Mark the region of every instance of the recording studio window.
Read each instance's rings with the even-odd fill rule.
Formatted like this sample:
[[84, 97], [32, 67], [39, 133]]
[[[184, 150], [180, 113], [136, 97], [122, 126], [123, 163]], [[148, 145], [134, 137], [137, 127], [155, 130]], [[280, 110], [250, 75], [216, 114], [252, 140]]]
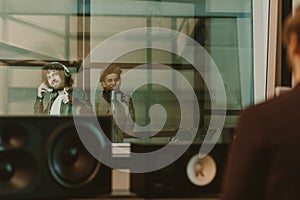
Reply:
[[[242, 109], [256, 102], [255, 83], [266, 83], [266, 68], [264, 60], [257, 64], [257, 55], [265, 56], [265, 43], [259, 44], [262, 52], [258, 54], [256, 38], [261, 37], [259, 41], [266, 41], [267, 35], [264, 11], [269, 1], [261, 1], [262, 9], [257, 1], [243, 0], [166, 1], [124, 0], [54, 1], [41, 5], [32, 0], [25, 0], [21, 2], [11, 1], [1, 1], [0, 32], [1, 63], [0, 74], [1, 115], [33, 115], [32, 107], [34, 103], [38, 85], [41, 81], [40, 72], [44, 64], [58, 61], [70, 68], [76, 86], [82, 86], [89, 96], [94, 111], [96, 110], [95, 99], [97, 89], [101, 89], [100, 76], [105, 65], [116, 64], [121, 68], [121, 88], [124, 94], [129, 94], [133, 102], [136, 126], [133, 131], [136, 137], [141, 135], [146, 131], [159, 133], [148, 138], [138, 138], [125, 134], [124, 141], [166, 142], [172, 140], [178, 129], [188, 134], [193, 127], [200, 136], [207, 131], [212, 117], [212, 113], [224, 112], [223, 108], [216, 104], [217, 108], [212, 112], [211, 106], [219, 102], [220, 88], [226, 92], [226, 110], [224, 130], [234, 128], [237, 117]], [[200, 71], [193, 65], [198, 62], [209, 63], [219, 72], [223, 86], [216, 89], [216, 81], [211, 67]], [[198, 46], [204, 54], [199, 55]], [[220, 138], [220, 142], [224, 142], [227, 138]], [[256, 72], [261, 77], [254, 77]], [[187, 127], [180, 127], [182, 122]], [[258, 31], [257, 27], [265, 27]], [[261, 67], [256, 69], [255, 65]]]
[[[90, 85], [97, 83], [95, 75], [100, 73], [105, 63], [118, 63], [123, 69], [122, 76], [130, 76], [130, 81], [122, 83], [123, 89], [131, 95], [135, 109], [135, 119], [137, 125], [134, 130], [136, 136], [142, 135], [144, 131], [143, 127], [148, 126], [147, 131], [158, 133], [147, 139], [127, 137], [126, 141], [166, 142], [171, 140], [180, 127], [181, 122], [185, 123], [188, 127], [192, 127], [196, 122], [196, 109], [198, 105], [200, 112], [199, 126], [195, 127], [200, 135], [207, 130], [210, 123], [212, 111], [211, 107], [217, 97], [210, 97], [211, 93], [219, 93], [215, 91], [208, 91], [207, 82], [190, 61], [184, 58], [185, 54], [195, 60], [200, 59], [201, 55], [197, 55], [196, 47], [182, 35], [187, 36], [197, 42], [207, 52], [208, 56], [216, 66], [223, 80], [227, 103], [225, 125], [226, 131], [234, 127], [239, 113], [243, 108], [254, 103], [253, 50], [253, 14], [252, 1], [248, 0], [240, 1], [232, 0], [226, 1], [213, 1], [135, 1], [132, 7], [132, 1], [115, 1], [111, 4], [106, 1], [90, 1], [90, 41], [91, 53], [90, 57], [92, 78]], [[183, 83], [177, 74], [178, 72], [193, 89], [197, 98], [197, 106], [193, 103], [193, 98], [189, 93], [189, 87]], [[164, 36], [163, 29], [171, 30], [178, 33], [178, 37], [173, 40]], [[103, 58], [103, 52], [99, 49], [102, 45], [110, 48], [110, 57]], [[154, 110], [151, 114], [151, 108], [158, 104], [163, 107], [165, 111]], [[149, 36], [145, 41], [141, 30], [150, 27], [146, 32]], [[146, 48], [159, 42], [163, 48]], [[147, 82], [139, 87], [135, 84], [141, 84], [141, 79]], [[132, 47], [131, 51], [124, 50], [128, 45]], [[188, 110], [188, 115], [180, 116], [184, 111]], [[171, 68], [166, 69], [158, 64], [166, 65]], [[137, 67], [148, 64], [144, 69]], [[189, 128], [183, 130], [183, 132], [190, 132]], [[211, 76], [210, 83], [214, 84]], [[208, 74], [213, 71], [204, 71]]]
[[[1, 87], [0, 92], [2, 97], [1, 106], [1, 115], [22, 116], [30, 116], [35, 115], [34, 110], [34, 104], [37, 98], [38, 88], [41, 84], [43, 82], [41, 77], [42, 65], [46, 63], [42, 63], [38, 66], [34, 66], [26, 65], [26, 62], [22, 61], [24, 65], [6, 65], [8, 64], [3, 62], [0, 70], [1, 82]], [[51, 95], [49, 91], [43, 98], [45, 108], [50, 101]], [[76, 87], [76, 67], [69, 67], [71, 75], [75, 82]]]
[[55, 61], [59, 61], [66, 64], [70, 69], [72, 75], [76, 83], [76, 68], [73, 63], [78, 61], [78, 32], [83, 32], [78, 30], [79, 16], [77, 10], [77, 2], [66, 1], [62, 2], [60, 1], [37, 3], [37, 1], [27, 0], [22, 2], [10, 1], [0, 1], [1, 10], [0, 21], [1, 30], [0, 37], [0, 54], [1, 66], [0, 70], [1, 82], [0, 92], [1, 98], [0, 111], [1, 115], [33, 115], [33, 107], [37, 94], [37, 89], [41, 82], [41, 69], [43, 65]]

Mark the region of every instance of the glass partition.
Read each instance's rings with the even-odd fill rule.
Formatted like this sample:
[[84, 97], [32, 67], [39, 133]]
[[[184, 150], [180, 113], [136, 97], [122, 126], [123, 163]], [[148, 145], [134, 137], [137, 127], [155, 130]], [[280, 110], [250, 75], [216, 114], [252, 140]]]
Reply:
[[[195, 123], [196, 110], [193, 106], [193, 97], [188, 95], [188, 87], [181, 83], [176, 74], [177, 72], [183, 75], [193, 88], [197, 98], [200, 111], [200, 121], [197, 128], [200, 135], [208, 128], [211, 120], [211, 101], [214, 101], [209, 93], [219, 93], [215, 90], [209, 92], [205, 81], [202, 76], [184, 56], [192, 57], [195, 62], [202, 57], [197, 52], [195, 44], [191, 44], [184, 36], [188, 37], [197, 42], [207, 53], [218, 69], [222, 79], [226, 93], [226, 110], [225, 129], [234, 127], [237, 116], [242, 109], [254, 102], [253, 67], [253, 51], [252, 2], [248, 0], [240, 1], [184, 1], [117, 1], [111, 2], [103, 0], [90, 2], [90, 48], [90, 61], [93, 65], [90, 77], [97, 76], [92, 78], [91, 85], [95, 85], [94, 79], [101, 74], [101, 63], [119, 63], [124, 72], [134, 73], [136, 77], [132, 77], [132, 82], [127, 82], [123, 89], [130, 91], [135, 109], [137, 125], [144, 126], [152, 122], [148, 114], [154, 104], [159, 104], [163, 106], [167, 114], [166, 122], [155, 137], [144, 139], [147, 143], [158, 139], [168, 141], [178, 130], [181, 120], [191, 123]], [[107, 49], [113, 54], [120, 53], [115, 58], [99, 56], [97, 48], [108, 41], [112, 48]], [[168, 65], [173, 70], [154, 69], [150, 66], [143, 71], [134, 68], [145, 63]], [[169, 29], [179, 33], [176, 38], [165, 38], [159, 35], [159, 29]], [[154, 28], [145, 41], [136, 31], [146, 27]], [[153, 83], [157, 79], [164, 80], [172, 85], [171, 89]], [[146, 79], [149, 84], [139, 86], [137, 90], [132, 91], [138, 79]], [[169, 49], [171, 53], [157, 48], [137, 48], [150, 46], [160, 42], [164, 49]], [[164, 115], [157, 111], [152, 117], [159, 122], [164, 121]], [[133, 50], [124, 54], [121, 50], [126, 45], [131, 45], [139, 50]], [[184, 100], [183, 106], [174, 95], [174, 90], [178, 92]], [[182, 118], [180, 109], [189, 109], [189, 115]], [[149, 131], [156, 131], [161, 125], [152, 125]], [[135, 127], [135, 132], [140, 132], [139, 127]], [[126, 34], [126, 41], [121, 37]], [[129, 136], [128, 141], [133, 140]], [[94, 95], [92, 91], [91, 100]], [[110, 41], [110, 37], [115, 39]]]
[[[143, 0], [89, 0], [68, 1], [22, 0], [0, 0], [0, 57], [1, 61], [0, 74], [1, 115], [34, 115], [33, 109], [41, 79], [41, 68], [49, 62], [60, 62], [69, 68], [74, 80], [73, 87], [79, 87], [88, 95], [94, 115], [96, 113], [96, 97], [103, 94], [103, 86], [99, 78], [106, 67], [117, 64], [121, 69], [121, 87], [122, 93], [130, 96], [134, 109], [135, 125], [129, 134], [124, 133], [124, 142], [140, 141], [151, 142], [159, 141], [163, 142], [172, 141], [179, 129], [188, 137], [192, 127], [197, 133], [197, 139], [202, 141], [212, 120], [212, 115], [220, 112], [220, 116], [225, 113], [224, 129], [219, 142], [227, 142], [227, 131], [234, 128], [238, 114], [246, 107], [257, 102], [255, 82], [266, 84], [266, 58], [256, 56], [266, 54], [266, 43], [258, 47], [257, 39], [265, 42], [267, 37], [267, 20], [254, 21], [267, 18], [263, 13], [268, 9], [268, 1], [262, 1], [265, 9], [257, 10], [258, 0], [190, 0], [186, 1], [170, 0], [153, 1]], [[226, 109], [218, 105], [214, 111], [211, 106], [221, 99], [222, 89], [226, 95]], [[213, 69], [214, 65], [222, 81], [223, 86], [219, 87]], [[146, 131], [157, 133], [150, 137], [138, 137]], [[198, 63], [210, 66], [199, 70], [194, 66]], [[260, 37], [257, 27], [264, 27]], [[257, 54], [257, 49], [263, 49], [261, 54]], [[266, 94], [261, 90], [260, 98]], [[182, 128], [181, 123], [187, 126]], [[263, 59], [259, 64], [258, 59]]]

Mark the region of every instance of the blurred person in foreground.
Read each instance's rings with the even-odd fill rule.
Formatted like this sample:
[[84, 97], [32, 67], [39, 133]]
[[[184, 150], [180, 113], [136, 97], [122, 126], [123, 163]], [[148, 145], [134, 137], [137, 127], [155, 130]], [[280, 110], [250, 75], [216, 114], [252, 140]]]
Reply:
[[292, 90], [280, 96], [246, 109], [241, 115], [238, 121], [228, 160], [221, 196], [221, 200], [292, 200], [299, 199], [300, 177], [300, 78], [300, 9], [298, 8], [294, 15], [288, 16], [284, 24], [283, 33], [283, 39], [287, 52], [287, 60], [295, 81], [295, 85]]

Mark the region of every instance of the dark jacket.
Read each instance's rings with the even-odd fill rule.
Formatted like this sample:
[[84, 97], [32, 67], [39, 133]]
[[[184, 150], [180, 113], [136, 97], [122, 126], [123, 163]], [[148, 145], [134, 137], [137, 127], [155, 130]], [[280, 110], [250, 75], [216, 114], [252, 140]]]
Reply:
[[[87, 95], [84, 91], [77, 89], [72, 89], [71, 88], [70, 93], [72, 97], [72, 103], [66, 103], [68, 104], [61, 103], [60, 112], [61, 115], [65, 115], [80, 114], [84, 112], [91, 112], [92, 108], [92, 106]], [[46, 106], [44, 106], [44, 100], [41, 98], [37, 97], [34, 106], [34, 114], [40, 114], [49, 115], [50, 113], [51, 107], [56, 98], [57, 98], [58, 94], [57, 92], [53, 92], [51, 95], [51, 99], [50, 100]], [[71, 105], [73, 105], [76, 100], [76, 107]]]
[[[106, 91], [105, 89], [102, 93], [100, 89], [98, 89], [96, 93], [95, 100], [95, 110], [97, 115], [100, 116], [109, 116], [113, 115], [112, 107], [111, 102], [111, 91]], [[114, 119], [113, 130], [112, 141], [115, 142], [120, 143], [118, 142], [123, 142], [124, 136], [125, 133], [120, 129]], [[128, 124], [127, 119], [126, 112], [125, 110], [120, 103], [116, 101], [115, 104], [116, 107], [120, 113], [124, 114], [122, 120], [123, 118], [123, 124]], [[133, 121], [135, 122], [135, 111], [133, 105], [132, 100], [130, 97], [129, 102], [127, 108], [129, 113], [128, 113]], [[128, 127], [127, 126], [128, 130], [133, 131], [133, 127]]]
[[300, 83], [293, 90], [283, 95], [245, 110], [241, 116], [237, 125], [233, 142], [229, 156], [229, 160], [226, 172], [222, 196], [221, 200], [292, 200], [299, 199], [300, 177], [300, 96]]

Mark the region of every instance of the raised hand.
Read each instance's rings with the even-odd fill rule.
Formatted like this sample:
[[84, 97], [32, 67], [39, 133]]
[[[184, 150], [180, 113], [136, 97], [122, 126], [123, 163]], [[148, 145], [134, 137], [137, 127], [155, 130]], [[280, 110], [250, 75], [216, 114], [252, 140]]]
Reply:
[[64, 88], [64, 91], [62, 100], [64, 104], [70, 103], [71, 105], [72, 101], [72, 97], [70, 93], [69, 92], [69, 88]]
[[51, 88], [49, 88], [44, 82], [42, 83], [41, 84], [38, 88], [38, 92], [37, 96], [40, 98], [43, 98], [47, 92], [51, 92], [54, 90]]

